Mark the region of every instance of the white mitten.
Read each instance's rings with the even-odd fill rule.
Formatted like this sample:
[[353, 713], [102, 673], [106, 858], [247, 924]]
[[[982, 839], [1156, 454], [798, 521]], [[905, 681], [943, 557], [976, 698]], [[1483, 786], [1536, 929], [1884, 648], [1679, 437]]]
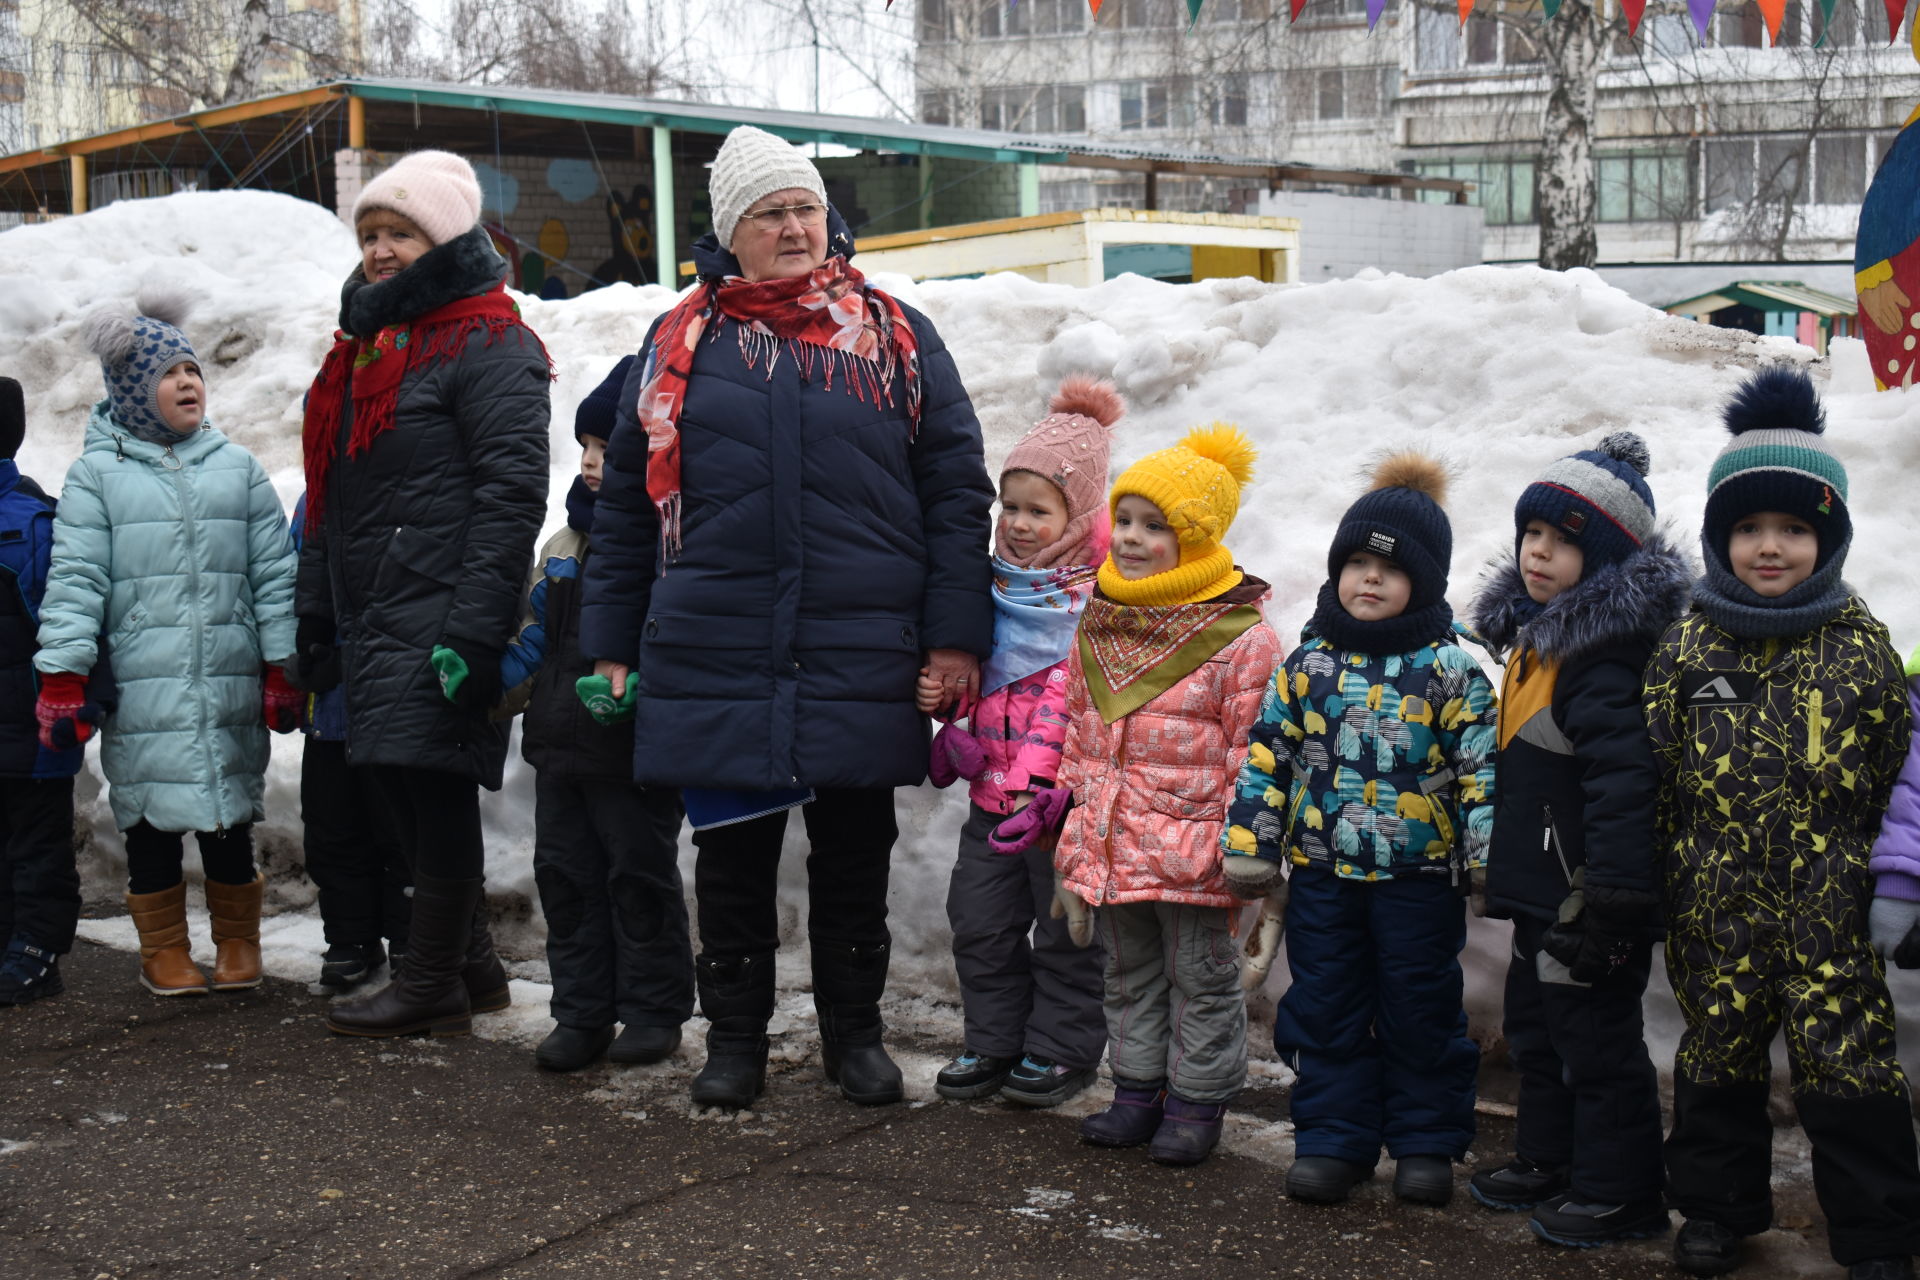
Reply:
[[1078, 895], [1066, 886], [1060, 873], [1055, 871], [1055, 894], [1050, 913], [1053, 918], [1063, 918], [1067, 919], [1069, 937], [1076, 946], [1083, 947], [1090, 945], [1092, 937], [1092, 923], [1089, 907]]
[[1241, 980], [1243, 988], [1250, 991], [1257, 989], [1265, 982], [1284, 934], [1284, 918], [1289, 892], [1289, 882], [1283, 879], [1266, 895], [1254, 927], [1249, 933], [1244, 949], [1245, 962]]

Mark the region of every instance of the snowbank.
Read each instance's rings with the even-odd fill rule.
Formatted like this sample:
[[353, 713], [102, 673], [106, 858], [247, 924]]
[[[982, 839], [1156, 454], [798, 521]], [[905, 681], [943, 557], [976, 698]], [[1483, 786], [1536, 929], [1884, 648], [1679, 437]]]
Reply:
[[[1716, 409], [1749, 368], [1768, 361], [1812, 362], [1812, 352], [1794, 343], [1705, 327], [1646, 308], [1590, 273], [1483, 267], [1426, 279], [1374, 275], [1298, 288], [1231, 279], [1177, 287], [1128, 276], [1085, 291], [1006, 276], [955, 282], [882, 281], [934, 317], [972, 392], [995, 464], [1068, 371], [1113, 376], [1134, 406], [1117, 431], [1116, 466], [1174, 441], [1187, 427], [1216, 418], [1239, 422], [1262, 444], [1262, 458], [1230, 543], [1245, 566], [1274, 584], [1271, 622], [1290, 639], [1309, 614], [1332, 526], [1380, 451], [1413, 445], [1438, 453], [1455, 467], [1453, 600], [1464, 605], [1484, 560], [1511, 546], [1510, 508], [1519, 490], [1547, 461], [1624, 426], [1649, 438], [1661, 514], [1683, 531], [1697, 527], [1708, 465], [1724, 439]], [[20, 464], [52, 491], [77, 450], [87, 407], [100, 393], [99, 373], [77, 336], [83, 311], [153, 278], [179, 282], [201, 301], [188, 327], [207, 363], [213, 419], [262, 458], [289, 507], [299, 491], [298, 402], [330, 339], [339, 285], [356, 258], [350, 233], [322, 208], [276, 195], [233, 191], [118, 204], [85, 216], [0, 234], [0, 341], [26, 390], [30, 425]], [[1850, 575], [1904, 647], [1920, 642], [1920, 569], [1906, 553], [1907, 483], [1920, 474], [1920, 392], [1873, 393], [1859, 360], [1828, 385], [1829, 435], [1852, 472], [1857, 530]], [[897, 992], [953, 994], [943, 901], [965, 795], [922, 789], [899, 793], [901, 832], [893, 890]], [[615, 286], [564, 302], [522, 301], [556, 360], [550, 525], [578, 456], [570, 431], [573, 407], [672, 300], [665, 289]], [[532, 947], [540, 930], [531, 877], [531, 777], [512, 767], [505, 790], [487, 801], [489, 882], [509, 937]], [[280, 908], [308, 908], [313, 891], [297, 873], [299, 739], [276, 739], [263, 844]], [[110, 899], [121, 889], [122, 851], [91, 771], [80, 790], [97, 837], [85, 863], [89, 895]], [[1503, 926], [1474, 924], [1469, 995], [1480, 1021], [1496, 1010], [1506, 947]], [[1660, 1052], [1669, 1054], [1677, 1019], [1664, 993], [1649, 997]], [[789, 858], [784, 895], [790, 937], [804, 910], [798, 858]], [[1903, 974], [1902, 1009], [1920, 1014], [1920, 983]], [[919, 1023], [926, 1001], [901, 1002], [894, 1021]], [[927, 1014], [926, 1027], [952, 1035], [952, 1020]], [[280, 967], [299, 977], [300, 955], [289, 948]]]

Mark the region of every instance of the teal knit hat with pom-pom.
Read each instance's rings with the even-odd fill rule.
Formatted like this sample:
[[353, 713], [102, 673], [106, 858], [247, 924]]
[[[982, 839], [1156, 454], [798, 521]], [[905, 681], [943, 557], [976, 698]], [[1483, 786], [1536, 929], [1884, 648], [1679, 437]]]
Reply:
[[1818, 565], [1843, 552], [1851, 537], [1847, 471], [1824, 437], [1825, 416], [1810, 378], [1797, 368], [1777, 364], [1761, 370], [1740, 387], [1724, 411], [1723, 420], [1733, 436], [1710, 468], [1704, 530], [1708, 551], [1724, 561], [1734, 524], [1750, 515], [1771, 511], [1799, 517], [1816, 530], [1820, 543]]

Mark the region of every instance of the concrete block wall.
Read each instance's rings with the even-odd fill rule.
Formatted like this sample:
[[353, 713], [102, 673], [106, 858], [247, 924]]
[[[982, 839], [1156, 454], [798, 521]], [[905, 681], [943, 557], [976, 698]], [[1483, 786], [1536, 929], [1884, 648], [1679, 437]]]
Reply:
[[1297, 191], [1262, 192], [1256, 212], [1262, 215], [1298, 218], [1301, 223], [1300, 279], [1303, 284], [1349, 277], [1368, 267], [1413, 276], [1428, 276], [1483, 262], [1484, 213], [1479, 207]]

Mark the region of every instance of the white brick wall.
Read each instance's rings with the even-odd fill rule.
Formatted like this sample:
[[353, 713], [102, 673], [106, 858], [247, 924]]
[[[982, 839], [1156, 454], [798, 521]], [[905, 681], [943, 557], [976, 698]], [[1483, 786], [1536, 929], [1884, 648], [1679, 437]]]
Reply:
[[1350, 277], [1366, 267], [1422, 277], [1482, 262], [1483, 212], [1479, 207], [1340, 195], [1320, 192], [1276, 191], [1262, 193], [1255, 212], [1267, 216], [1294, 217], [1301, 221], [1300, 281], [1307, 283]]

